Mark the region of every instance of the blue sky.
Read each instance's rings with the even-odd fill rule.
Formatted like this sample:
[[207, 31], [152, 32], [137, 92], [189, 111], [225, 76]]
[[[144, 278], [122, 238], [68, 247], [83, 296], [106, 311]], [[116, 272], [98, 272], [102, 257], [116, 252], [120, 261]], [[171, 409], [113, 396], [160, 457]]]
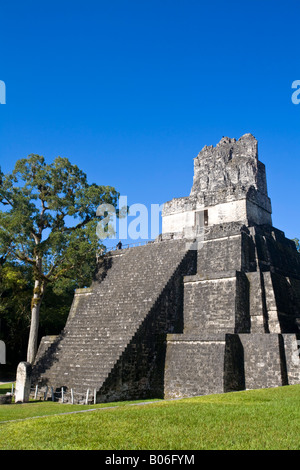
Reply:
[[238, 138], [249, 131], [259, 140], [259, 157], [266, 165], [268, 186], [273, 208], [273, 226], [283, 230], [289, 238], [300, 237], [299, 202], [300, 148], [300, 106], [292, 103], [292, 82], [300, 79], [299, 45], [300, 41], [300, 5], [298, 1], [256, 0], [247, 1], [155, 0], [84, 0], [18, 1], [0, 2], [1, 27], [0, 32], [1, 46], [0, 79], [6, 83], [6, 105], [0, 105], [0, 164], [4, 172], [10, 171], [18, 159], [37, 152], [51, 162], [58, 155], [68, 158], [86, 172], [90, 182], [114, 186], [120, 193], [128, 197], [128, 204], [160, 204], [173, 198], [189, 195], [193, 178], [193, 159], [205, 145], [216, 145], [223, 136]]

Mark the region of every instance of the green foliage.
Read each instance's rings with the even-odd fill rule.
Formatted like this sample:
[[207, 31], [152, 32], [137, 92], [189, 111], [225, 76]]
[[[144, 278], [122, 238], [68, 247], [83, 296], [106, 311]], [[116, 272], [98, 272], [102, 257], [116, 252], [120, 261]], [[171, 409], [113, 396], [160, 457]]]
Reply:
[[300, 243], [298, 238], [295, 238], [294, 241], [296, 245], [297, 251], [300, 252]]
[[[26, 352], [28, 337], [28, 331], [30, 324], [30, 310], [33, 287], [33, 270], [31, 266], [16, 264], [7, 262], [0, 270], [0, 339], [5, 340], [7, 351], [7, 366], [2, 366], [8, 369], [14, 368], [22, 360], [26, 357]], [[60, 278], [49, 284], [45, 292], [40, 312], [40, 324], [39, 337], [50, 334], [59, 334], [65, 324], [74, 295], [74, 290], [78, 287], [82, 287], [84, 283], [89, 285], [93, 276], [94, 264], [92, 264], [76, 279]]]
[[0, 322], [1, 326], [0, 333], [0, 339], [4, 340], [7, 348], [7, 362], [8, 366], [1, 366], [4, 368], [11, 366], [24, 359], [24, 352], [28, 337], [28, 327], [30, 324], [30, 305], [32, 294], [33, 285], [32, 280], [31, 268], [24, 265], [19, 265], [8, 261], [4, 266], [0, 267]]
[[[87, 183], [87, 177], [76, 165], [72, 165], [67, 158], [57, 157], [51, 164], [47, 164], [44, 157], [32, 154], [26, 158], [18, 160], [12, 173], [5, 175], [0, 171], [0, 233], [0, 266], [1, 270], [0, 285], [1, 304], [0, 315], [5, 318], [6, 329], [5, 334], [9, 331], [16, 333], [17, 329], [13, 326], [19, 325], [18, 330], [24, 339], [24, 324], [27, 328], [30, 321], [30, 310], [41, 306], [41, 321], [42, 331], [47, 331], [50, 326], [63, 325], [75, 288], [90, 285], [96, 265], [96, 252], [103, 246], [96, 233], [96, 227], [99, 220], [96, 216], [97, 207], [104, 203], [116, 206], [119, 195], [113, 187]], [[33, 334], [36, 343], [36, 330]], [[11, 341], [6, 336], [5, 341]]]
[[[26, 159], [18, 160], [11, 175], [1, 175], [0, 200], [4, 210], [0, 211], [0, 257], [5, 258], [17, 259], [33, 266], [36, 277], [46, 282], [54, 280], [62, 276], [75, 277], [81, 274], [81, 263], [91, 263], [95, 258], [95, 252], [102, 245], [96, 234], [96, 209], [101, 204], [106, 203], [116, 206], [118, 194], [113, 187], [88, 184], [86, 175], [75, 165], [71, 165], [67, 158], [57, 157], [52, 164], [47, 164], [42, 156], [31, 155]], [[43, 260], [41, 269], [37, 263], [37, 259]]]

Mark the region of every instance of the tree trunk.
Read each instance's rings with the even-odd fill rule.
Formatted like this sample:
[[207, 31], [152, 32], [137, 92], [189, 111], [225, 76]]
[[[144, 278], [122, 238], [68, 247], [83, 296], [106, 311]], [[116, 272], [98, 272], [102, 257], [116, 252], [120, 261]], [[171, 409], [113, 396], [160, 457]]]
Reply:
[[33, 363], [37, 352], [38, 340], [39, 318], [40, 306], [41, 306], [44, 290], [44, 286], [41, 280], [35, 280], [34, 290], [31, 309], [31, 321], [29, 339], [28, 343], [27, 358], [27, 362]]

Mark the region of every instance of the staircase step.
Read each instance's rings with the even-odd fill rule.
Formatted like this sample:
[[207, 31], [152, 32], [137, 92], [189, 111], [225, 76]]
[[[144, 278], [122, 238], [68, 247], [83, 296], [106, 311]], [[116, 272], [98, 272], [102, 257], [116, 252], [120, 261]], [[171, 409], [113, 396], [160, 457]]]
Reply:
[[143, 246], [124, 250], [121, 255], [112, 257], [112, 265], [104, 279], [100, 282], [94, 282], [91, 288], [87, 291], [81, 290], [76, 293], [67, 323], [58, 340], [43, 353], [38, 354], [33, 373], [34, 381], [44, 381], [53, 384], [63, 384], [64, 380], [67, 386], [84, 386], [91, 382], [99, 390], [121, 356], [136, 334], [179, 266], [186, 254], [186, 244], [184, 240], [174, 240], [166, 242], [153, 243]]

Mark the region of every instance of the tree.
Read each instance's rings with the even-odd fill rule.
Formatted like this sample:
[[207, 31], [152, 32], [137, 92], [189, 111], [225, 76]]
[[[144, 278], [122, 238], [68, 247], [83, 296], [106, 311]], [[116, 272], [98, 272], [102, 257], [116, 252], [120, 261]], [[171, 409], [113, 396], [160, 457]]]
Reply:
[[17, 260], [20, 264], [31, 265], [34, 286], [31, 303], [31, 319], [27, 355], [27, 361], [32, 363], [36, 356], [40, 308], [47, 285], [64, 278], [79, 278], [88, 264], [95, 263], [96, 252], [102, 245], [96, 234], [96, 210], [100, 204], [109, 204], [116, 207], [119, 195], [113, 187], [88, 184], [86, 175], [76, 165], [72, 165], [67, 158], [57, 157], [51, 164], [47, 164], [42, 156], [31, 154], [26, 158], [18, 160], [12, 173], [5, 175], [0, 173], [0, 203], [3, 209], [0, 213], [0, 260]]
[[[0, 340], [4, 340], [6, 347], [6, 366], [2, 366], [0, 372], [6, 376], [10, 376], [11, 372], [15, 370], [18, 363], [23, 360], [26, 355], [31, 312], [31, 299], [33, 287], [33, 270], [32, 266], [16, 262], [7, 261], [2, 267], [0, 264]], [[48, 284], [41, 305], [39, 319], [39, 332], [38, 341], [42, 336], [49, 335], [55, 335], [59, 334], [65, 325], [74, 296], [74, 290], [79, 287], [90, 285], [95, 277], [96, 259], [94, 263], [87, 263], [83, 266], [83, 270], [79, 272], [79, 276], [70, 278], [62, 277]]]
[[26, 352], [26, 345], [28, 334], [28, 326], [30, 323], [30, 311], [31, 295], [33, 286], [31, 272], [32, 270], [30, 266], [22, 265], [12, 262], [7, 261], [3, 266], [0, 266], [0, 339], [5, 341], [7, 355], [6, 360], [5, 373], [1, 367], [1, 372], [9, 376], [13, 366], [14, 368], [16, 363], [23, 359]]
[[298, 238], [295, 238], [294, 241], [296, 245], [297, 251], [300, 252], [300, 243]]

